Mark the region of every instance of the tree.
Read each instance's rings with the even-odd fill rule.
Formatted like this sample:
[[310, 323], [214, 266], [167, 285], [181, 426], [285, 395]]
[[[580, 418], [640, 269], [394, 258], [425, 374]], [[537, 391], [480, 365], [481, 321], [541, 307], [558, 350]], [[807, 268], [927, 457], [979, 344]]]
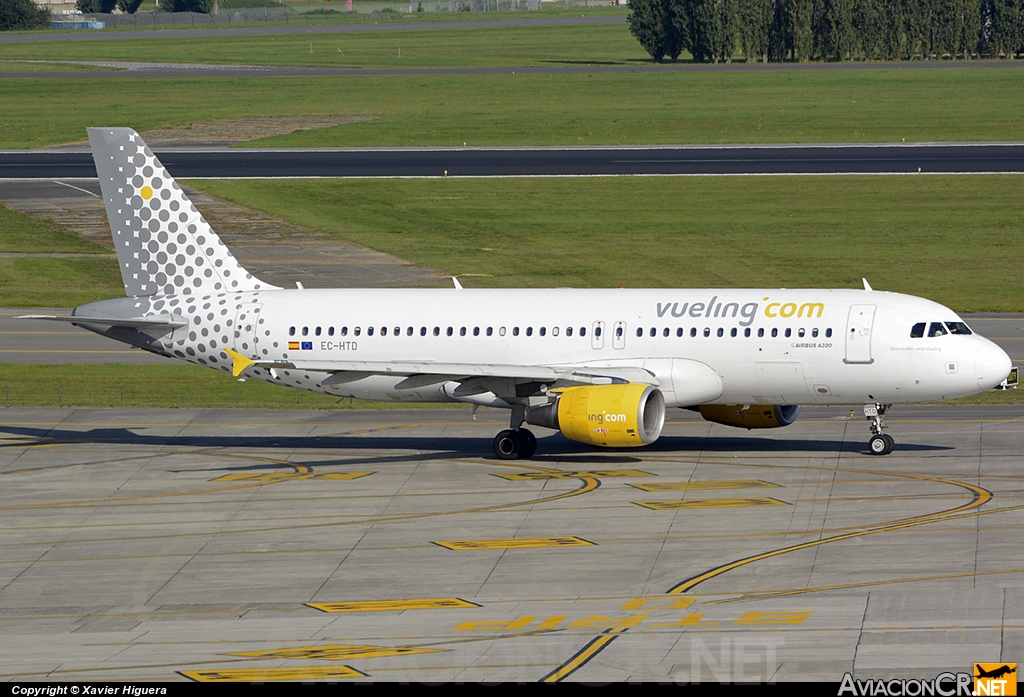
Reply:
[[676, 21], [676, 13], [674, 7], [677, 3], [673, 0], [632, 0], [630, 4], [630, 13], [628, 20], [630, 31], [656, 63], [660, 63], [667, 54], [674, 63], [682, 51], [683, 43]]
[[16, 29], [28, 29], [49, 27], [51, 20], [50, 12], [44, 8], [37, 7], [32, 0], [0, 0], [0, 31]]
[[159, 5], [160, 9], [166, 12], [191, 12], [208, 14], [212, 12], [215, 7], [215, 0], [159, 0]]
[[117, 7], [127, 14], [134, 14], [141, 5], [144, 0], [117, 0]]
[[117, 4], [117, 0], [76, 0], [76, 9], [80, 12], [84, 14], [107, 13], [111, 13]]

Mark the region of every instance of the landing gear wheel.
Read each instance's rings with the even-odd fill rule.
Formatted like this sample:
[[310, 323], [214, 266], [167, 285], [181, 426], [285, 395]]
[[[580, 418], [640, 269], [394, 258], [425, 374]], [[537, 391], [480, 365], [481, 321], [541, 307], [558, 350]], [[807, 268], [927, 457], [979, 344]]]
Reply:
[[884, 455], [891, 452], [891, 446], [887, 439], [887, 437], [883, 435], [874, 435], [869, 442], [869, 448], [872, 455]]
[[535, 454], [537, 446], [537, 440], [534, 434], [530, 431], [524, 428], [520, 428], [518, 434], [521, 444], [519, 455], [521, 459], [530, 459]]
[[498, 433], [493, 440], [493, 452], [498, 459], [505, 460], [519, 459], [523, 444], [517, 432], [510, 429], [506, 429]]
[[882, 437], [886, 440], [887, 444], [887, 448], [883, 454], [888, 455], [894, 450], [895, 442], [893, 438], [887, 434], [882, 434]]

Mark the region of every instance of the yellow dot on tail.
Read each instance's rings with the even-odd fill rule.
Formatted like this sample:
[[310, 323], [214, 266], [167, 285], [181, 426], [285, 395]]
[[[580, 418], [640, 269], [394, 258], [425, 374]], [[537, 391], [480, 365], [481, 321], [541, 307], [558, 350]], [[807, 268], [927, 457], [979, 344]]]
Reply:
[[145, 186], [140, 190], [140, 194], [144, 200], [149, 200], [153, 195], [153, 189], [149, 186]]

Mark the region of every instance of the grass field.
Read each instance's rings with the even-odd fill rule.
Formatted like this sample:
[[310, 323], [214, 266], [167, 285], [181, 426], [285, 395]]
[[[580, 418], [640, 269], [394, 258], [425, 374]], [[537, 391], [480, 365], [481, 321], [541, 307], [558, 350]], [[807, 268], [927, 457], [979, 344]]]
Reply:
[[[0, 363], [0, 405], [13, 406], [150, 407], [309, 408], [332, 409], [373, 408], [407, 408], [424, 406], [416, 403], [367, 402], [299, 391], [253, 381], [240, 382], [220, 372], [203, 367], [168, 361], [168, 365], [45, 365]], [[449, 408], [470, 408], [456, 403]]]
[[[1024, 176], [991, 176], [618, 178], [519, 179], [192, 181], [188, 183], [216, 196], [460, 277], [469, 285], [488, 287], [758, 287], [858, 287], [863, 276], [876, 288], [925, 296], [961, 311], [1024, 311], [1024, 279], [1017, 268], [1024, 255], [1024, 213], [1016, 203], [1024, 199]], [[71, 306], [123, 293], [115, 260], [109, 257], [0, 257], [0, 303], [7, 306]], [[0, 208], [0, 252], [42, 253], [107, 251], [31, 218]]]
[[585, 287], [859, 287], [864, 276], [878, 289], [923, 295], [961, 311], [1024, 311], [1024, 279], [1017, 268], [1024, 255], [1024, 211], [1015, 203], [1024, 199], [1024, 176], [996, 176], [615, 178], [464, 180], [380, 180], [194, 181], [189, 183], [218, 196], [458, 276], [476, 286], [509, 287], [577, 286]]
[[272, 35], [196, 38], [115, 39], [104, 41], [0, 44], [0, 59], [34, 60], [143, 61], [154, 62], [262, 65], [351, 68], [486, 67], [507, 67], [594, 64], [630, 65], [651, 63], [649, 56], [623, 25], [596, 25], [470, 28], [317, 34]]
[[326, 78], [158, 78], [54, 80], [27, 78], [5, 82], [0, 97], [0, 148], [28, 148], [83, 140], [87, 126], [128, 126], [142, 130], [242, 116], [372, 116], [373, 120], [254, 141], [257, 147], [303, 147], [585, 145], [716, 143], [1001, 141], [1024, 140], [1024, 69], [990, 67], [940, 70], [864, 70], [756, 72], [499, 75]]
[[52, 222], [36, 220], [26, 215], [11, 211], [0, 204], [0, 254], [95, 254], [96, 258], [51, 256], [37, 257], [0, 257], [0, 305], [11, 307], [67, 307], [105, 298], [115, 297], [123, 293], [116, 258], [106, 249], [75, 235], [60, 230]]

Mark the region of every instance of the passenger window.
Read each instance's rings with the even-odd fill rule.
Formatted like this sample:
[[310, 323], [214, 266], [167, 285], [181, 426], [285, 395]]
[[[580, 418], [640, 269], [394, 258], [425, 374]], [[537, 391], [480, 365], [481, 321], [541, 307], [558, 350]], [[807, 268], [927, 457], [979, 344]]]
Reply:
[[778, 328], [772, 328], [771, 332], [771, 336], [775, 339], [778, 335]]
[[361, 332], [361, 328], [357, 326], [353, 328], [353, 332], [354, 336], [359, 336]]
[[586, 335], [586, 327], [581, 327], [579, 332], [579, 336], [581, 337], [585, 337]]
[[303, 336], [307, 336], [308, 334], [308, 327], [303, 327], [301, 332]]
[[499, 336], [505, 336], [506, 334], [506, 329], [504, 326], [499, 328]]
[[933, 322], [930, 324], [928, 336], [931, 337], [936, 337], [946, 335], [947, 331], [941, 322]]
[[427, 330], [428, 329], [424, 326], [421, 326], [420, 331], [420, 336], [426, 336]]
[[803, 328], [799, 328], [798, 331], [798, 337], [803, 338], [805, 335], [805, 329]]
[[289, 328], [289, 336], [294, 336], [296, 331], [295, 327], [293, 326]]
[[663, 337], [667, 337], [670, 335], [670, 331], [667, 327], [663, 329]]
[[407, 336], [411, 336], [410, 337], [414, 335], [414, 329], [412, 326], [408, 326], [406, 332]]
[[347, 326], [343, 326], [340, 331], [340, 335], [343, 336], [347, 336], [348, 332], [348, 330]]
[[832, 337], [832, 330], [831, 328], [827, 328], [825, 333], [825, 337], [828, 338]]
[[446, 330], [446, 335], [450, 337], [452, 336], [454, 332], [453, 327], [449, 326]]
[[696, 337], [697, 333], [697, 331], [696, 327], [692, 327], [690, 331], [690, 336], [691, 338]]
[[433, 329], [433, 335], [436, 337], [440, 335], [440, 328], [436, 326]]
[[599, 326], [595, 328], [594, 333], [596, 337], [601, 337], [602, 333], [602, 327]]
[[[639, 338], [643, 336], [643, 329], [638, 327], [636, 331], [636, 336]], [[621, 337], [621, 331], [622, 331], [621, 327], [617, 329]]]
[[751, 335], [751, 330], [749, 327], [744, 329], [744, 336], [745, 337], [749, 338]]
[[704, 337], [709, 337], [710, 335], [710, 328], [706, 328], [708, 327], [704, 328], [703, 333]]
[[331, 325], [328, 329], [328, 336], [334, 336], [335, 332], [335, 328], [332, 326]]
[[315, 329], [314, 333], [316, 336], [320, 336], [321, 334], [321, 327], [319, 326], [318, 325]]
[[657, 332], [656, 328], [655, 327], [651, 327], [650, 331], [650, 335], [652, 338], [656, 336]]
[[367, 335], [369, 336], [373, 336], [374, 332], [374, 327], [371, 326], [367, 328]]
[[473, 332], [473, 336], [479, 336], [480, 332], [480, 328], [478, 327], [474, 327]]
[[531, 327], [527, 327], [526, 330], [526, 336], [532, 336], [533, 332], [533, 328]]
[[724, 329], [722, 328], [718, 328], [717, 331], [717, 335], [718, 337], [722, 337], [724, 334]]
[[571, 326], [567, 326], [569, 327], [566, 327], [566, 336], [570, 338], [573, 334], [573, 329]]
[[[396, 326], [393, 331], [393, 336], [400, 336], [401, 332], [401, 328]], [[410, 335], [411, 333], [411, 327], [410, 329]]]
[[812, 331], [812, 337], [818, 337], [819, 332], [818, 328], [813, 328]]
[[539, 335], [543, 337], [544, 336], [546, 335], [546, 328], [542, 326], [539, 330]]
[[683, 337], [684, 332], [683, 328], [679, 327], [681, 328], [677, 328], [676, 336], [679, 338]]
[[969, 335], [973, 333], [971, 329], [963, 322], [947, 322], [946, 324], [951, 334], [958, 335]]
[[559, 334], [559, 327], [555, 326], [557, 327], [553, 327], [552, 331], [552, 335], [554, 336], [558, 336]]
[[925, 322], [920, 322], [915, 324], [914, 324], [911, 330], [910, 335], [911, 338], [921, 338], [924, 336], [926, 324]]
[[459, 332], [460, 336], [466, 336], [467, 331], [466, 327], [461, 327]]
[[792, 334], [792, 332], [791, 328], [786, 328], [785, 331], [785, 337], [789, 338]]
[[492, 336], [493, 332], [493, 328], [489, 326], [486, 329], [486, 336]]
[[[388, 332], [387, 331], [387, 327], [381, 327], [380, 331], [380, 335], [382, 336], [386, 336]], [[368, 329], [368, 334], [372, 335], [373, 331], [372, 327]]]
[[518, 336], [519, 334], [519, 328], [517, 327], [513, 327], [512, 331], [512, 335], [514, 336]]
[[737, 330], [736, 328], [732, 328], [730, 332], [730, 336], [734, 338], [737, 336]]
[[759, 328], [757, 334], [758, 338], [763, 338], [764, 336], [764, 328]]

